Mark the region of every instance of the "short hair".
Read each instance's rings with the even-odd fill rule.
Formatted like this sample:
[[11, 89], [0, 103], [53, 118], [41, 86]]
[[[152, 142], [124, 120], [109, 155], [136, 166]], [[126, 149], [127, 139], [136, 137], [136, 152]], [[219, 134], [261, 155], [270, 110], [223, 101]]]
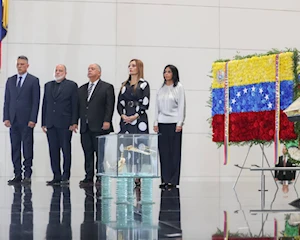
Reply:
[[17, 57], [19, 58], [18, 59], [26, 60], [28, 63], [28, 58], [26, 56], [22, 55]]
[[66, 73], [67, 71], [67, 69], [65, 65], [63, 64], [57, 64], [56, 67], [60, 65], [64, 67], [65, 71]]
[[101, 73], [101, 66], [99, 64], [95, 63], [95, 64], [98, 68]]

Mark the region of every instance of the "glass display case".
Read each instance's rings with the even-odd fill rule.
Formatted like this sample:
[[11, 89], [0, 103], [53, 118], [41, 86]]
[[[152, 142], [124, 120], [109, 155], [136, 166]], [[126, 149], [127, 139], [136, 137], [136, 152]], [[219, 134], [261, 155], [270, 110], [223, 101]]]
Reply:
[[98, 136], [98, 176], [103, 176], [119, 178], [151, 178], [158, 177], [158, 134], [110, 134], [108, 135]]

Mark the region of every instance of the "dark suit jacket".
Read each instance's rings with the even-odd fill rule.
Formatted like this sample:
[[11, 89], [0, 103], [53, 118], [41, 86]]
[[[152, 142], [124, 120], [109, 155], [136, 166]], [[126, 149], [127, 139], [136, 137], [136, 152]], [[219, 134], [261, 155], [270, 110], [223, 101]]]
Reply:
[[17, 74], [9, 78], [6, 83], [5, 96], [3, 114], [3, 121], [8, 120], [13, 124], [13, 123], [16, 118], [19, 123], [26, 124], [30, 121], [37, 123], [37, 118], [39, 109], [40, 95], [40, 87], [38, 78], [28, 73], [26, 77], [19, 93], [18, 93], [16, 85], [17, 83]]
[[[94, 90], [91, 97], [89, 102], [87, 101], [88, 93], [88, 88], [89, 82], [80, 87], [78, 91], [79, 95], [79, 107], [80, 129], [80, 133], [83, 133], [87, 131], [87, 119], [89, 128], [93, 132], [98, 132], [103, 134], [107, 134], [114, 131], [112, 124], [112, 118], [114, 110], [115, 101], [115, 97], [113, 85], [110, 84], [101, 80], [100, 79]], [[110, 129], [104, 131], [102, 128], [104, 122], [110, 122]]]
[[77, 124], [78, 120], [78, 88], [77, 84], [73, 81], [65, 79], [60, 84], [59, 90], [57, 95], [54, 95], [53, 90], [54, 86], [56, 83], [55, 81], [51, 81], [45, 84], [44, 90], [44, 94], [42, 110], [42, 126], [46, 126], [48, 128], [54, 127], [61, 128], [70, 128], [68, 127], [74, 124]]
[[[284, 171], [280, 170], [282, 171], [275, 171], [275, 178], [279, 178], [277, 179], [280, 180], [285, 181], [283, 180], [292, 181], [290, 180], [295, 179], [296, 173], [296, 171]], [[278, 163], [275, 167], [284, 167], [283, 162], [283, 158], [281, 155], [279, 158], [279, 162]], [[292, 163], [288, 160], [287, 159], [286, 166], [287, 167], [293, 167]]]

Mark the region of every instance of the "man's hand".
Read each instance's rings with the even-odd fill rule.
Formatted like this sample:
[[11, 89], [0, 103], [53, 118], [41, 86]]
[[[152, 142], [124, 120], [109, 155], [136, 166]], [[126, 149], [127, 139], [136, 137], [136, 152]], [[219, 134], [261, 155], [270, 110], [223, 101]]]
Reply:
[[35, 127], [36, 123], [35, 123], [31, 121], [28, 123], [28, 127], [33, 128]]
[[46, 126], [42, 126], [42, 131], [45, 133], [47, 133], [47, 130]]
[[275, 178], [275, 181], [278, 181], [278, 178]]
[[158, 126], [154, 126], [153, 128], [154, 132], [158, 133], [159, 129]]
[[5, 120], [4, 123], [5, 126], [9, 128], [10, 126], [11, 128], [11, 124], [9, 120]]
[[104, 122], [102, 128], [104, 130], [108, 130], [110, 127], [110, 123], [108, 122]]
[[70, 126], [69, 129], [69, 130], [74, 132], [77, 133], [78, 127], [78, 125], [76, 124], [74, 124]]
[[182, 130], [182, 126], [176, 126], [176, 132], [181, 132]]

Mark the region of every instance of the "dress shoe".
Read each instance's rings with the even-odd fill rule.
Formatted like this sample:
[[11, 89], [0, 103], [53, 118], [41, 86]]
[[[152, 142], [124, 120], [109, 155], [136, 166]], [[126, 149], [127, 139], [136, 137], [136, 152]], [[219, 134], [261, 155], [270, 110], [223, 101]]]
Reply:
[[97, 186], [101, 186], [101, 178], [99, 177], [98, 176], [95, 184]]
[[61, 180], [54, 179], [50, 181], [45, 182], [47, 183], [45, 184], [52, 186], [57, 185], [55, 186], [60, 185], [61, 181]]
[[93, 180], [91, 179], [86, 179], [86, 178], [82, 180], [79, 182], [80, 187], [81, 186], [86, 186], [93, 185]]
[[9, 186], [10, 185], [17, 184], [21, 183], [22, 179], [22, 177], [20, 176], [15, 176], [13, 179], [9, 180], [8, 181]]
[[22, 180], [22, 184], [26, 185], [30, 185], [31, 183], [31, 178], [25, 178]]

